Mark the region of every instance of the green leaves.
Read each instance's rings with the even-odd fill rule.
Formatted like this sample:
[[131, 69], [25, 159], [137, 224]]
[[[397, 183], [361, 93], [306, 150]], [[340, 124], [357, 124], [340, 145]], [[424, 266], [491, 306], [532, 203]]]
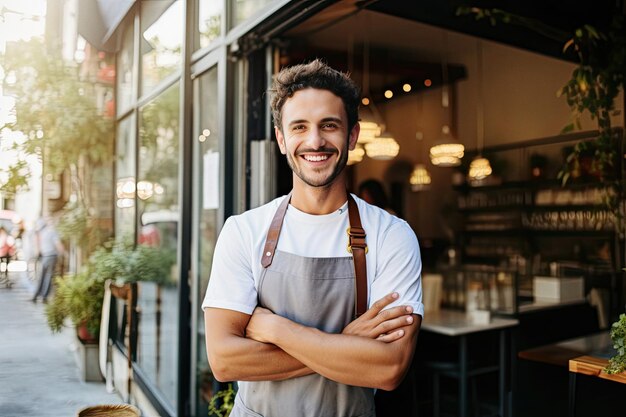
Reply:
[[626, 314], [620, 314], [618, 321], [614, 322], [611, 327], [611, 337], [614, 349], [617, 351], [616, 355], [609, 359], [609, 364], [605, 369], [605, 373], [612, 374], [620, 373], [626, 371]]

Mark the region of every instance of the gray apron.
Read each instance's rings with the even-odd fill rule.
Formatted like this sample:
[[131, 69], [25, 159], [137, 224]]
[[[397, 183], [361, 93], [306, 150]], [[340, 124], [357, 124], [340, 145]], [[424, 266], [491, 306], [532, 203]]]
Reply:
[[[295, 322], [330, 333], [340, 333], [347, 324], [353, 320], [355, 296], [355, 276], [352, 256], [333, 258], [312, 258], [276, 251], [271, 265], [263, 270], [258, 289], [259, 305]], [[240, 382], [231, 417], [375, 417], [374, 389], [351, 386], [335, 382], [317, 374], [279, 381]]]

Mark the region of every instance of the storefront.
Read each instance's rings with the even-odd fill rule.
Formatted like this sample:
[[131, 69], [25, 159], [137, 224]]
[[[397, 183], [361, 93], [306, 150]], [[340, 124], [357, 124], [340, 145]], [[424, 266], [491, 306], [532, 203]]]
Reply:
[[[367, 156], [349, 168], [352, 192], [364, 180], [372, 177], [384, 183], [396, 211], [410, 223], [426, 248], [453, 244], [455, 229], [449, 209], [458, 202], [453, 185], [460, 171], [431, 165], [428, 154], [446, 124], [471, 155], [484, 148], [511, 147], [514, 143], [555, 136], [568, 121], [569, 108], [555, 93], [570, 76], [574, 64], [560, 59], [561, 45], [519, 29], [475, 23], [472, 16], [454, 17], [455, 7], [432, 1], [418, 7], [399, 1], [312, 1], [250, 0], [108, 1], [94, 0], [81, 10], [82, 34], [97, 47], [117, 53], [116, 94], [115, 235], [132, 238], [139, 244], [157, 245], [172, 259], [171, 286], [164, 288], [139, 283], [138, 295], [139, 320], [136, 356], [133, 361], [135, 401], [163, 416], [202, 416], [207, 414], [207, 403], [216, 388], [206, 358], [201, 302], [208, 283], [213, 250], [221, 226], [227, 217], [263, 203], [289, 190], [287, 167], [275, 150], [266, 91], [273, 73], [281, 67], [320, 56], [336, 68], [351, 72], [377, 110], [370, 112], [400, 146], [397, 156], [378, 159]], [[528, 180], [528, 146], [516, 150], [501, 155], [499, 177], [505, 182]], [[417, 164], [426, 166], [431, 179], [428, 187], [412, 187], [408, 179]], [[593, 131], [593, 124], [585, 120], [585, 128]]]

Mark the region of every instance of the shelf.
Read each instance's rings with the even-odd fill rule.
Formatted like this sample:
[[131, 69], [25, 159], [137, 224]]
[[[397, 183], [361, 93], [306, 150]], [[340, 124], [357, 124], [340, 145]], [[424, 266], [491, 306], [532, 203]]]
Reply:
[[550, 189], [563, 190], [572, 189], [576, 190], [590, 188], [608, 188], [600, 182], [592, 181], [577, 182], [573, 181], [568, 182], [564, 187], [560, 180], [532, 180], [530, 181], [514, 181], [497, 184], [482, 186], [473, 186], [466, 184], [453, 186], [454, 190], [462, 192], [482, 191], [486, 191], [490, 192], [495, 191], [511, 191], [515, 190], [524, 191], [535, 191], [545, 189]]

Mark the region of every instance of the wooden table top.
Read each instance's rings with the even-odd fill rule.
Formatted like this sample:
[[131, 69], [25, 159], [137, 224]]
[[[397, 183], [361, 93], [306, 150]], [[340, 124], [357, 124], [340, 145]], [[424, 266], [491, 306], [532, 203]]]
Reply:
[[577, 373], [596, 377], [617, 382], [619, 383], [626, 384], [626, 371], [618, 374], [609, 374], [603, 371], [608, 364], [608, 360], [592, 356], [585, 355], [569, 360], [569, 371]]

